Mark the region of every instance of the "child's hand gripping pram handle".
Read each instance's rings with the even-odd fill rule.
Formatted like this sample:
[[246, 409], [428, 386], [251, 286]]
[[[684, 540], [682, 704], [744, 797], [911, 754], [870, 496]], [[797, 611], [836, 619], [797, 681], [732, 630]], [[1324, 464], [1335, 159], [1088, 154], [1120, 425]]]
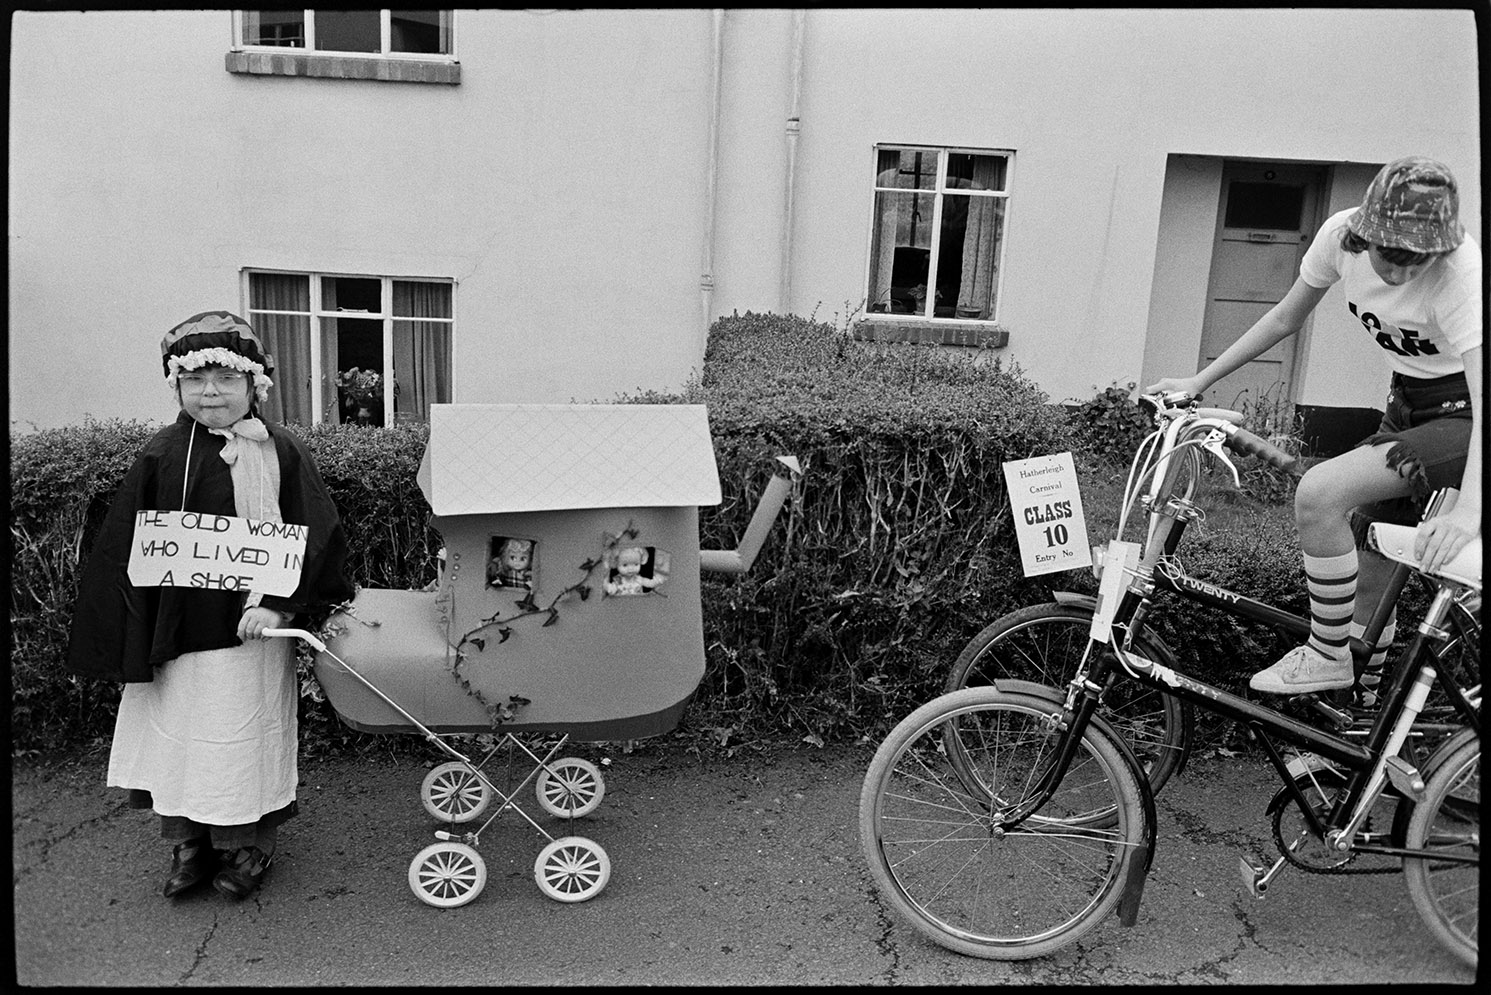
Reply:
[[320, 653], [324, 653], [332, 660], [422, 733], [425, 739], [458, 760], [465, 761], [465, 757], [444, 742], [422, 722], [365, 677], [355, 668], [349, 665], [334, 653], [330, 651], [322, 640], [306, 630], [293, 628], [265, 628], [261, 634], [266, 637], [290, 637], [302, 639]]

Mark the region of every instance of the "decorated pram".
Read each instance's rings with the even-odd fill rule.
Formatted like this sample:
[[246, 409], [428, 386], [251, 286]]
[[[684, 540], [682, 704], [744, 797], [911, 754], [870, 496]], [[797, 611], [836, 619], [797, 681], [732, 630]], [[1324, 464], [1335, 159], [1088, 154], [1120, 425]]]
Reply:
[[[360, 589], [354, 601], [332, 616], [320, 636], [298, 628], [269, 631], [306, 640], [316, 651], [315, 676], [342, 722], [364, 733], [421, 734], [450, 759], [429, 771], [420, 789], [425, 811], [449, 825], [409, 865], [409, 885], [422, 902], [441, 907], [461, 906], [477, 897], [486, 882], [485, 865], [477, 849], [481, 833], [503, 812], [513, 810], [549, 841], [534, 864], [540, 891], [558, 901], [577, 902], [597, 896], [610, 878], [610, 859], [602, 846], [580, 835], [552, 835], [516, 803], [531, 782], [542, 810], [568, 822], [593, 812], [605, 794], [603, 774], [591, 761], [558, 755], [567, 742], [637, 740], [673, 730], [704, 674], [700, 570], [745, 572], [760, 549], [800, 470], [793, 456], [777, 457], [787, 474], [772, 476], [737, 551], [699, 550], [698, 506], [719, 504], [721, 494], [705, 408], [693, 405], [434, 405], [419, 481], [444, 542], [439, 577], [427, 591]], [[490, 775], [488, 766], [499, 754], [531, 763], [531, 770], [514, 788]], [[453, 746], [453, 736], [474, 734], [494, 744], [475, 761]]]

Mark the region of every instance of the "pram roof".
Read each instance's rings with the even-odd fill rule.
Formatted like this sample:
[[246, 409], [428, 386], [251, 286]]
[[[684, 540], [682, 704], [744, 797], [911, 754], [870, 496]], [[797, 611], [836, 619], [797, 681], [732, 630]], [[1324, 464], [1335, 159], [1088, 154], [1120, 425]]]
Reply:
[[616, 507], [672, 507], [717, 505], [722, 498], [705, 405], [629, 404], [431, 404], [430, 437], [418, 473], [418, 483], [436, 516]]

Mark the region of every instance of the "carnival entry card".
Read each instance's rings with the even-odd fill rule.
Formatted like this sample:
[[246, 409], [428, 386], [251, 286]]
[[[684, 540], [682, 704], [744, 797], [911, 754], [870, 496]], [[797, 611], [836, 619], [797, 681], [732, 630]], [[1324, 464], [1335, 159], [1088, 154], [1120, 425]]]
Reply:
[[1091, 566], [1092, 555], [1071, 452], [1002, 463], [1025, 577]]
[[277, 596], [290, 596], [299, 585], [308, 531], [308, 526], [191, 512], [137, 511], [127, 575], [131, 584], [138, 587], [171, 586], [214, 590], [251, 591]]

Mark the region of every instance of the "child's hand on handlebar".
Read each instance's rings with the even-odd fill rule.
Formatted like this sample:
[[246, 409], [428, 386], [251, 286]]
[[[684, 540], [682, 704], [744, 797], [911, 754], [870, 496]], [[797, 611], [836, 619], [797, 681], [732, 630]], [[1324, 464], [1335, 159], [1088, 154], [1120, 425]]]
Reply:
[[1182, 378], [1165, 378], [1143, 389], [1142, 394], [1164, 394], [1182, 392], [1197, 396], [1202, 393], [1205, 386], [1200, 381], [1198, 377], [1193, 376]]

